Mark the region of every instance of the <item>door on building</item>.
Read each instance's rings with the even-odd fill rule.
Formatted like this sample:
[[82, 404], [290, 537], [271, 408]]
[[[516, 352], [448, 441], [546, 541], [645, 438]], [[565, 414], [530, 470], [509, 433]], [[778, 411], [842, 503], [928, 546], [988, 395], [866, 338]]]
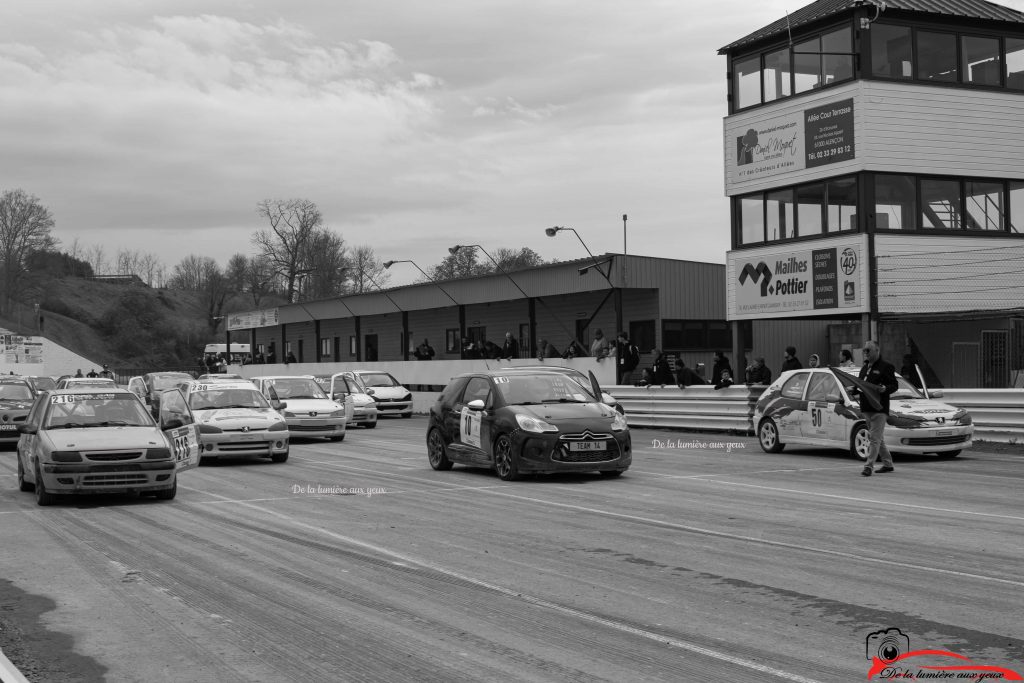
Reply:
[[980, 367], [982, 371], [981, 384], [983, 388], [1006, 388], [1011, 386], [1010, 381], [1009, 355], [1010, 343], [1010, 330], [983, 330], [981, 334], [981, 350]]
[[952, 388], [979, 388], [979, 374], [980, 344], [973, 342], [953, 342], [953, 359]]
[[364, 360], [369, 362], [378, 361], [378, 335], [374, 334], [369, 334], [364, 336]]
[[519, 324], [519, 335], [518, 340], [520, 352], [520, 358], [525, 358], [532, 357], [535, 352], [532, 343], [529, 324]]

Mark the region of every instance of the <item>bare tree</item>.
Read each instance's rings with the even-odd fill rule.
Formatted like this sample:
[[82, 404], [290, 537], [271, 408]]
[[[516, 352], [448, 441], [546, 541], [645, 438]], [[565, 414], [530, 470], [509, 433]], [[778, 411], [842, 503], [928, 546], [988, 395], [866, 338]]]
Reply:
[[356, 293], [377, 290], [378, 286], [383, 288], [389, 283], [391, 276], [376, 256], [372, 247], [368, 245], [359, 245], [352, 250], [349, 269], [348, 278], [351, 284], [351, 290]]
[[24, 280], [26, 259], [32, 252], [53, 250], [57, 243], [50, 233], [54, 226], [54, 221], [48, 209], [40, 203], [39, 199], [19, 189], [4, 192], [0, 197], [0, 265], [3, 269], [5, 309], [9, 311], [13, 300], [18, 294], [19, 283]]
[[116, 255], [116, 274], [121, 275], [133, 274], [139, 276], [140, 266], [142, 258], [141, 254], [137, 251], [125, 249], [120, 249]]
[[314, 202], [304, 199], [290, 199], [288, 200], [263, 200], [257, 206], [257, 213], [269, 222], [269, 229], [258, 230], [252, 237], [252, 243], [258, 250], [260, 256], [266, 259], [275, 272], [283, 278], [287, 300], [292, 301], [296, 291], [297, 279], [304, 267], [303, 260], [308, 254], [307, 248], [314, 231], [322, 225], [322, 215]]
[[211, 265], [216, 269], [216, 264], [212, 258], [191, 254], [180, 261], [173, 269], [173, 273], [168, 283], [169, 288], [190, 291], [200, 291], [205, 285], [205, 278], [211, 270]]
[[253, 299], [253, 305], [258, 307], [264, 298], [275, 291], [279, 277], [266, 259], [259, 256], [249, 259], [247, 273], [247, 280], [245, 284], [245, 289]]
[[302, 298], [308, 300], [325, 298], [345, 293], [345, 282], [350, 266], [344, 239], [339, 235], [326, 228], [319, 228], [312, 233], [302, 261], [304, 274], [302, 290]]
[[87, 261], [93, 269], [93, 274], [98, 276], [107, 274], [107, 261], [105, 251], [103, 245], [95, 245], [87, 249], [85, 253]]
[[159, 260], [154, 254], [146, 253], [140, 258], [138, 275], [148, 286], [152, 287], [157, 286], [157, 273], [163, 270], [163, 266]]
[[240, 253], [235, 253], [229, 260], [224, 274], [229, 286], [233, 292], [244, 292], [248, 281], [249, 261], [248, 257]]
[[446, 257], [438, 264], [428, 271], [434, 280], [448, 280], [474, 276], [486, 273], [488, 269], [480, 263], [475, 248], [463, 248]]
[[[490, 252], [492, 256], [497, 263], [504, 271], [509, 272], [538, 266], [544, 264], [544, 260], [538, 254], [528, 247], [523, 247], [519, 249], [503, 248], [499, 248]], [[488, 269], [492, 272], [496, 270], [489, 261], [484, 265], [492, 267]]]

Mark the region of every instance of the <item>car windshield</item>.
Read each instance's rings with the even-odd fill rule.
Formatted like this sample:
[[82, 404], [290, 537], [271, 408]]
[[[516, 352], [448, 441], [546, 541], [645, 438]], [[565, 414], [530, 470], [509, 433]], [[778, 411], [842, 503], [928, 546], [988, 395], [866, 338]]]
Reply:
[[399, 386], [399, 383], [387, 373], [366, 373], [359, 376], [366, 387], [388, 387]]
[[315, 380], [310, 378], [297, 378], [279, 378], [266, 380], [267, 387], [273, 389], [278, 399], [284, 400], [289, 399], [327, 399], [326, 395]]
[[0, 400], [30, 400], [34, 398], [33, 392], [29, 386], [22, 382], [9, 382], [5, 383], [0, 383]]
[[595, 398], [586, 390], [566, 375], [551, 373], [538, 373], [517, 375], [495, 376], [494, 381], [504, 402], [510, 405], [526, 405], [548, 403], [579, 403], [594, 402]]
[[924, 398], [923, 394], [914, 386], [901, 376], [897, 376], [898, 387], [896, 392], [891, 395], [891, 398], [910, 399], [919, 399]]
[[57, 385], [56, 381], [50, 377], [37, 377], [31, 379], [37, 390], [46, 390], [55, 389]]
[[153, 376], [152, 381], [154, 390], [158, 391], [175, 387], [181, 380], [191, 380], [193, 377], [185, 373], [175, 373], [173, 374]]
[[43, 429], [57, 429], [107, 427], [152, 427], [155, 423], [145, 408], [134, 395], [130, 394], [56, 394], [49, 397], [50, 406], [43, 424]]
[[216, 388], [216, 385], [208, 385], [208, 389], [192, 392], [189, 397], [189, 405], [194, 410], [233, 408], [249, 408], [264, 409], [270, 407], [265, 397], [254, 388], [250, 389], [242, 388]]

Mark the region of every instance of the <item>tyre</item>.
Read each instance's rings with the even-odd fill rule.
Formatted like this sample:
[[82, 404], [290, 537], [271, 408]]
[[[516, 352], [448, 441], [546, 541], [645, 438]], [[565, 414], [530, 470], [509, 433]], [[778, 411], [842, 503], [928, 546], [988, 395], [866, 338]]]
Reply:
[[401, 416], [403, 418], [410, 418], [412, 417], [412, 413], [410, 412], [408, 413], [402, 413]]
[[172, 500], [176, 497], [177, 483], [177, 479], [176, 477], [173, 486], [169, 489], [162, 490], [155, 492], [155, 498], [159, 500]]
[[37, 465], [35, 472], [36, 481], [34, 485], [36, 501], [38, 506], [48, 506], [54, 504], [57, 500], [55, 495], [46, 491], [40, 471]]
[[362, 427], [363, 426], [368, 429], [372, 429], [376, 427], [378, 422], [375, 421], [371, 422], [362, 423]]
[[25, 473], [21, 460], [18, 456], [17, 479], [20, 491], [25, 492], [29, 492], [34, 490], [34, 485], [26, 481], [24, 477]]
[[850, 451], [851, 455], [863, 461], [867, 461], [870, 448], [869, 432], [865, 424], [858, 424], [854, 429], [851, 435], [850, 442]]
[[277, 463], [283, 463], [287, 461], [289, 457], [289, 451], [286, 450], [285, 452], [272, 454], [271, 457], [272, 462]]
[[770, 418], [766, 418], [761, 423], [758, 429], [758, 433], [759, 443], [763, 451], [770, 453], [777, 453], [782, 451], [785, 445], [780, 441], [778, 428], [775, 422]]
[[598, 472], [603, 476], [609, 478], [615, 478], [621, 476], [625, 470], [602, 470]]
[[329, 437], [329, 441], [332, 442], [340, 442], [344, 441], [345, 437], [345, 433], [341, 435], [333, 436]]
[[453, 465], [452, 461], [448, 458], [446, 448], [443, 437], [438, 429], [434, 428], [429, 433], [427, 439], [428, 455], [428, 459], [432, 469], [442, 471], [450, 470]]
[[511, 440], [508, 436], [503, 434], [496, 439], [493, 446], [494, 464], [495, 469], [500, 479], [504, 481], [514, 481], [518, 479], [520, 475], [516, 456], [513, 452]]

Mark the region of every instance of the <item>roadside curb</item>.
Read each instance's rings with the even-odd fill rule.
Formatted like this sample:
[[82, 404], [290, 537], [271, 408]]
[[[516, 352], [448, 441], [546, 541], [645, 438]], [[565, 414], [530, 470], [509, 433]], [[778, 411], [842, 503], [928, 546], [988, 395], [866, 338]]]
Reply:
[[30, 683], [5, 655], [0, 649], [0, 683]]

